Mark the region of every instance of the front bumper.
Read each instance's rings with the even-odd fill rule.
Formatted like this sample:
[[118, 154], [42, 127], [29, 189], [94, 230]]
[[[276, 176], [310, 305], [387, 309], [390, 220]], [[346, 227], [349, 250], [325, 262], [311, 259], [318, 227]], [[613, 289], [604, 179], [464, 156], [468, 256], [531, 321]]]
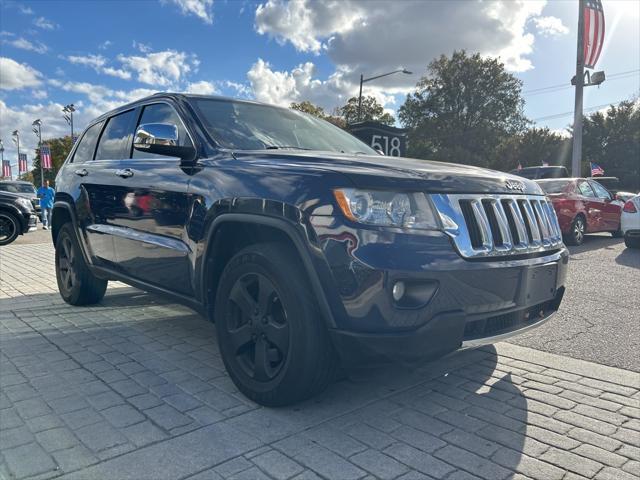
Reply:
[[[558, 308], [563, 297], [569, 253], [564, 246], [540, 255], [472, 260], [464, 260], [456, 252], [450, 239], [444, 234], [437, 232], [419, 235], [371, 229], [364, 230], [339, 228], [339, 233], [320, 228], [316, 223], [315, 227], [330, 273], [328, 297], [331, 301], [336, 327], [330, 330], [334, 345], [345, 362], [351, 363], [374, 362], [381, 359], [412, 361], [438, 357], [458, 348], [490, 343], [544, 323]], [[393, 286], [399, 281], [404, 282], [411, 297], [409, 302], [399, 302], [392, 297]]]
[[23, 215], [25, 220], [23, 223], [23, 234], [37, 230], [37, 215], [34, 213], [26, 213]]

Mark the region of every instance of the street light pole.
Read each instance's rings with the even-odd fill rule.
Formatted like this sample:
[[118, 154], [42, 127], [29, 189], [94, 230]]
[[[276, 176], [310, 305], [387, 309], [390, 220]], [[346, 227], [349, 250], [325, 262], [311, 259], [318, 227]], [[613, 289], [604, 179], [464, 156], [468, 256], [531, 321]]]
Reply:
[[72, 145], [74, 142], [74, 133], [73, 118], [73, 114], [76, 110], [75, 109], [74, 104], [69, 104], [64, 107], [62, 111], [65, 113], [64, 117], [67, 122], [70, 126], [71, 131], [71, 135]]
[[359, 123], [361, 121], [362, 99], [362, 94], [363, 84], [367, 82], [398, 73], [401, 73], [410, 75], [413, 73], [403, 68], [394, 71], [375, 76], [368, 78], [364, 78], [363, 74], [360, 75], [360, 84], [358, 102], [357, 119]]
[[576, 64], [575, 87], [574, 121], [573, 124], [573, 145], [572, 156], [571, 173], [573, 177], [581, 177], [582, 142], [583, 126], [583, 102], [584, 80], [584, 46], [583, 42], [584, 36], [584, 0], [578, 0], [579, 13], [577, 43], [577, 59]]
[[[42, 139], [41, 130], [41, 119], [36, 119], [32, 124], [34, 132], [38, 138], [38, 147], [40, 158], [40, 168], [41, 182], [41, 186], [45, 185], [44, 184], [44, 177], [42, 161], [42, 156], [41, 147], [42, 142], [41, 137]], [[37, 131], [36, 129], [37, 126]]]

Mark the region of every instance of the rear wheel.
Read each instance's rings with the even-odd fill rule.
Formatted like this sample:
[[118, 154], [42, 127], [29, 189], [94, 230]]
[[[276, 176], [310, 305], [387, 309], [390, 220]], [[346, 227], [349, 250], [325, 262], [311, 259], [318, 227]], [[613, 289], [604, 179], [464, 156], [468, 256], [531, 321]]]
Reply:
[[20, 232], [20, 224], [18, 219], [12, 214], [4, 211], [0, 211], [0, 246], [7, 245], [11, 243], [16, 239]]
[[321, 392], [333, 378], [337, 365], [337, 357], [331, 345], [326, 328], [318, 313], [317, 303], [313, 297], [308, 281], [300, 262], [291, 260], [291, 251], [278, 243], [266, 243], [247, 247], [233, 257], [222, 272], [216, 297], [214, 315], [220, 351], [229, 374], [238, 389], [253, 401], [266, 406], [282, 406], [300, 401]]
[[626, 247], [631, 248], [640, 249], [640, 237], [631, 237], [627, 235], [624, 237], [625, 245]]
[[582, 244], [584, 240], [584, 236], [586, 231], [586, 224], [583, 216], [578, 215], [574, 220], [571, 225], [569, 232], [565, 236], [565, 242], [569, 245], [577, 246]]
[[95, 277], [90, 271], [85, 262], [76, 237], [71, 224], [67, 223], [61, 229], [58, 235], [56, 243], [55, 261], [57, 282], [60, 294], [67, 303], [77, 306], [99, 303], [105, 295], [108, 281]]

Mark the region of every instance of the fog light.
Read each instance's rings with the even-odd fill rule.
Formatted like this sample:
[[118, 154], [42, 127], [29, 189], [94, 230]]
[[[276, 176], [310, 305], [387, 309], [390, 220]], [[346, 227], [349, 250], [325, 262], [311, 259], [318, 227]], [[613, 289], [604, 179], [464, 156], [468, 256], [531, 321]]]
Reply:
[[404, 295], [405, 293], [405, 285], [403, 281], [399, 281], [394, 284], [392, 291], [392, 294], [395, 301], [400, 301]]

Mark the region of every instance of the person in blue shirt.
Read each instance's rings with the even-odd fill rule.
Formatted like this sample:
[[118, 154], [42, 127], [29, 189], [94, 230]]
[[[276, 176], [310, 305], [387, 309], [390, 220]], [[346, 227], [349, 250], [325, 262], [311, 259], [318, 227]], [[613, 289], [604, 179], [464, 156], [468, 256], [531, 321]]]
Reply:
[[38, 190], [37, 194], [40, 199], [41, 213], [42, 217], [43, 227], [46, 231], [48, 229], [51, 221], [51, 214], [53, 206], [55, 194], [55, 190], [49, 186], [49, 181], [45, 180], [44, 184]]

